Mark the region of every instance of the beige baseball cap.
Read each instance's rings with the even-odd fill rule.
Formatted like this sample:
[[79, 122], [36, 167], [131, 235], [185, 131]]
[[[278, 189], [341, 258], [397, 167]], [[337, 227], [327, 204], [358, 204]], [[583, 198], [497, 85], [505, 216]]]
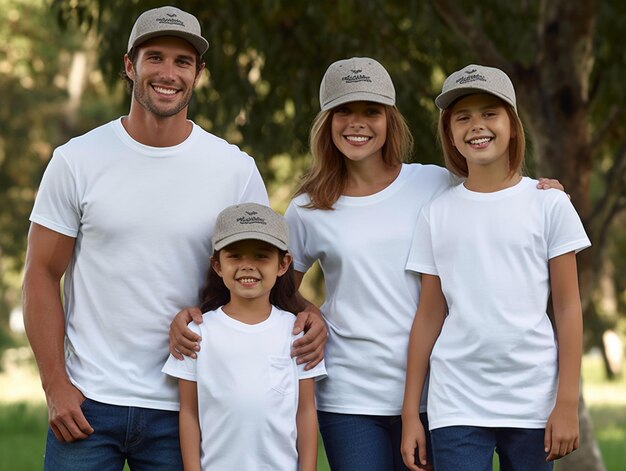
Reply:
[[281, 250], [288, 250], [288, 226], [284, 217], [277, 213], [267, 206], [255, 203], [245, 203], [227, 207], [218, 215], [212, 239], [213, 249], [218, 250], [238, 241], [251, 239], [263, 241], [275, 246]]
[[138, 17], [132, 29], [128, 43], [127, 52], [144, 42], [154, 37], [169, 36], [179, 37], [189, 42], [197, 51], [201, 57], [209, 47], [209, 43], [201, 34], [201, 28], [199, 22], [195, 16], [180, 9], [172, 6], [165, 6], [145, 11]]
[[512, 106], [516, 112], [516, 96], [513, 84], [507, 74], [499, 69], [481, 65], [471, 64], [451, 74], [444, 82], [442, 89], [442, 93], [436, 97], [435, 103], [439, 109], [443, 110], [447, 108], [456, 100], [466, 95], [477, 93], [488, 93], [496, 96]]
[[354, 57], [335, 62], [329, 66], [322, 80], [320, 87], [320, 102], [321, 110], [324, 111], [345, 103], [357, 101], [368, 101], [393, 106], [396, 98], [394, 85], [389, 74], [381, 64], [373, 59], [365, 57]]

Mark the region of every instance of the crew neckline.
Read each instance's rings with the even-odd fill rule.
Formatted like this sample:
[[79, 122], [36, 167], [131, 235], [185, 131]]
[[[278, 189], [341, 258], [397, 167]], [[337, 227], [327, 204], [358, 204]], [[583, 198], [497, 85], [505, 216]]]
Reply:
[[379, 191], [370, 195], [360, 196], [353, 196], [341, 195], [335, 204], [338, 206], [340, 205], [351, 206], [357, 206], [368, 205], [386, 198], [395, 193], [402, 185], [406, 181], [409, 168], [409, 164], [403, 163], [399, 172], [395, 179], [388, 185]]
[[532, 184], [533, 180], [523, 175], [519, 182], [512, 186], [493, 192], [479, 192], [467, 189], [464, 183], [457, 185], [456, 190], [462, 197], [475, 200], [496, 200], [508, 197], [516, 194], [524, 190], [527, 186]]
[[127, 131], [121, 122], [127, 116], [121, 116], [113, 122], [113, 127], [116, 133], [125, 144], [140, 153], [154, 157], [170, 157], [192, 145], [193, 141], [195, 141], [197, 134], [197, 126], [192, 120], [186, 120], [192, 124], [192, 129], [188, 137], [180, 143], [173, 146], [163, 147], [156, 147], [143, 144], [133, 138]]

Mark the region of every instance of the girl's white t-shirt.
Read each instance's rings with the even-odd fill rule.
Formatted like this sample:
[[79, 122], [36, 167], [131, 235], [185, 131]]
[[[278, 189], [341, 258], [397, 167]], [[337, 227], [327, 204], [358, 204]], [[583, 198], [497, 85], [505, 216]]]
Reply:
[[517, 185], [498, 192], [480, 193], [470, 191], [462, 184], [445, 192], [424, 209], [418, 221], [407, 265], [407, 270], [439, 276], [449, 311], [431, 356], [428, 414], [430, 429], [458, 425], [494, 427], [543, 428], [554, 406], [558, 376], [557, 349], [555, 335], [546, 311], [550, 291], [549, 260], [569, 252], [581, 250], [591, 245], [580, 219], [565, 193], [557, 190], [537, 191], [536, 180], [524, 178]]
[[340, 197], [332, 210], [307, 209], [308, 195], [300, 195], [291, 202], [285, 214], [290, 230], [290, 250], [294, 258], [294, 269], [305, 273], [318, 259], [325, 278], [325, 303], [320, 307], [330, 332], [324, 356], [329, 377], [316, 388], [317, 409], [322, 411], [339, 413], [389, 416], [401, 414], [409, 333], [417, 306], [420, 287], [418, 275], [405, 270], [414, 227], [422, 206], [453, 183], [450, 174], [444, 169], [434, 165], [404, 164], [397, 179], [382, 191], [366, 197]]
[[182, 362], [170, 355], [162, 370], [169, 375], [197, 383], [199, 420], [201, 431], [201, 464], [203, 470], [290, 470], [297, 471], [298, 466], [296, 414], [298, 405], [299, 380], [310, 378], [323, 379], [326, 373], [323, 361], [309, 371], [304, 371], [304, 365], [297, 365], [290, 356], [291, 344], [297, 337], [292, 335], [295, 315], [273, 307], [269, 317], [263, 322], [252, 325], [235, 320], [219, 309], [204, 314], [202, 325], [190, 324], [191, 329], [202, 336], [201, 347], [196, 359], [186, 357]]

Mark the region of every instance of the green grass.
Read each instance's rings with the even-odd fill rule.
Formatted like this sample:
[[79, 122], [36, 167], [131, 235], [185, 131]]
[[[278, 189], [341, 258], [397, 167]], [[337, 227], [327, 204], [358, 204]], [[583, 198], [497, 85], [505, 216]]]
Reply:
[[[616, 381], [610, 383], [604, 380], [601, 359], [594, 357], [586, 357], [583, 364], [583, 375], [585, 398], [592, 417], [595, 434], [605, 461], [607, 471], [622, 471], [626, 462], [626, 376]], [[42, 467], [47, 429], [47, 411], [44, 403], [37, 402], [0, 402], [0, 470], [25, 471], [40, 471]], [[320, 446], [318, 471], [328, 471], [329, 469], [320, 439]]]
[[601, 358], [597, 356], [586, 356], [583, 362], [583, 389], [586, 403], [592, 418], [594, 433], [597, 440], [608, 471], [622, 471], [626, 463], [626, 370], [618, 380], [607, 382], [604, 377], [604, 369]]
[[4, 470], [29, 471], [40, 471], [42, 468], [47, 430], [47, 410], [44, 404], [20, 403], [14, 403], [6, 404], [0, 403], [0, 469]]

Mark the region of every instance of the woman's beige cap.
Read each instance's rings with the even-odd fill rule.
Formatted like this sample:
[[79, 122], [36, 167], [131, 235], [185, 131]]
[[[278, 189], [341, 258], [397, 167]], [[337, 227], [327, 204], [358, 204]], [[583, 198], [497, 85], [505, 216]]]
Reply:
[[320, 87], [320, 102], [321, 110], [324, 111], [345, 103], [357, 101], [368, 101], [393, 106], [396, 98], [394, 86], [389, 74], [383, 66], [374, 59], [363, 57], [355, 57], [350, 59], [340, 60], [330, 65], [323, 78]]

